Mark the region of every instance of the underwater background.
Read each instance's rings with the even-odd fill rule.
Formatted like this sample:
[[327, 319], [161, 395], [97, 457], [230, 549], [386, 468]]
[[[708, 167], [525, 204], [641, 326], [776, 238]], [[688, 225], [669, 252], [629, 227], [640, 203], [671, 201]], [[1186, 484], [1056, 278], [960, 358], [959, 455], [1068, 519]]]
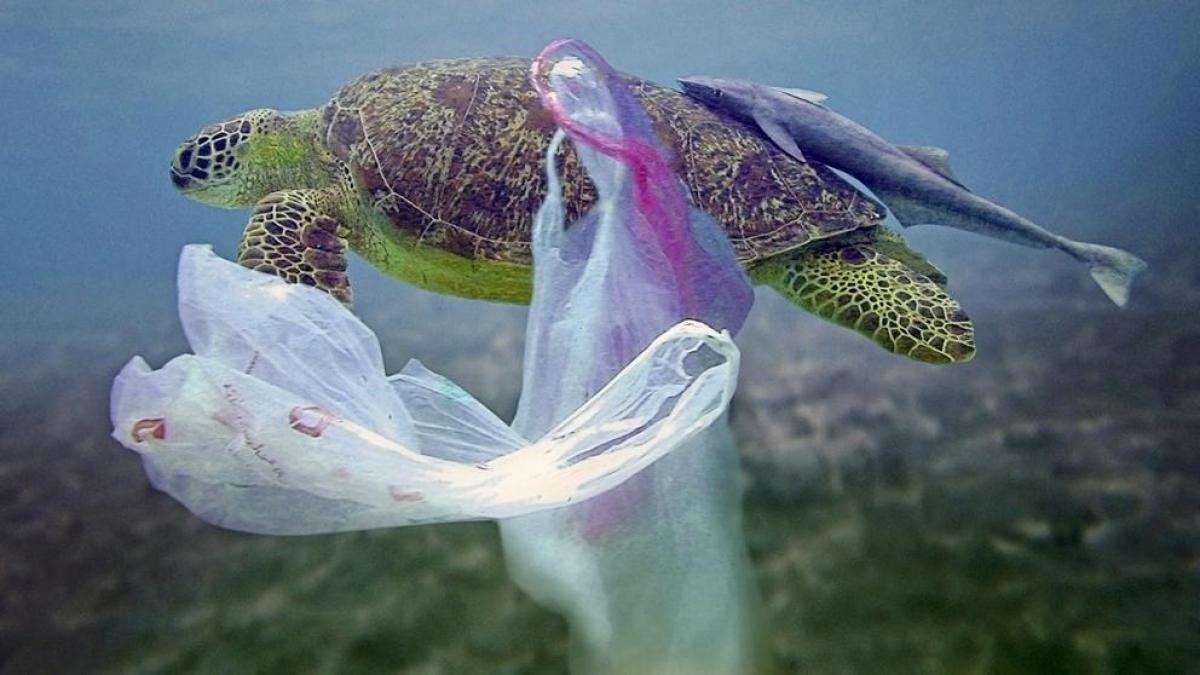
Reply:
[[[0, 300], [0, 672], [294, 672], [555, 673], [564, 671], [566, 626], [519, 594], [505, 575], [494, 525], [468, 524], [289, 539], [241, 535], [207, 526], [148, 485], [137, 457], [109, 438], [108, 390], [116, 370], [136, 352], [156, 366], [186, 349], [174, 308], [176, 258], [183, 243], [207, 242], [231, 258], [247, 214], [204, 207], [175, 193], [166, 172], [175, 145], [203, 126], [256, 106], [295, 110], [322, 105], [344, 81], [384, 65], [460, 56], [532, 55], [557, 36], [584, 38], [618, 68], [664, 84], [699, 73], [824, 91], [830, 106], [895, 142], [942, 146], [965, 185], [1067, 237], [1123, 247], [1150, 262], [1125, 310], [1112, 307], [1081, 266], [1065, 257], [927, 225], [904, 234], [950, 277], [950, 289], [976, 322], [978, 355], [966, 365], [932, 367], [903, 360], [794, 308], [764, 288], [742, 336], [743, 372], [732, 420], [745, 459], [746, 531], [769, 619], [772, 652], [782, 673], [1200, 673], [1200, 4], [1193, 2], [530, 2], [44, 2], [0, 0], [0, 227], [5, 245]], [[457, 381], [507, 419], [519, 389], [524, 308], [439, 297], [387, 279], [355, 260], [356, 309], [381, 337], [391, 371], [411, 356]]]

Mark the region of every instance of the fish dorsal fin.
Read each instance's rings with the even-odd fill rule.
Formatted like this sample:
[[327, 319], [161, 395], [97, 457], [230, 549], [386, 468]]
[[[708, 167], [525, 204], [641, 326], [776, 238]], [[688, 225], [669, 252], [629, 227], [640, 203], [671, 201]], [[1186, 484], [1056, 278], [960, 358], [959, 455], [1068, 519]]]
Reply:
[[789, 96], [815, 104], [821, 104], [828, 99], [828, 96], [822, 93], [806, 89], [796, 88], [770, 87], [774, 90]]
[[896, 146], [899, 150], [941, 176], [961, 187], [965, 187], [953, 173], [949, 165], [949, 152], [941, 148], [929, 146]]

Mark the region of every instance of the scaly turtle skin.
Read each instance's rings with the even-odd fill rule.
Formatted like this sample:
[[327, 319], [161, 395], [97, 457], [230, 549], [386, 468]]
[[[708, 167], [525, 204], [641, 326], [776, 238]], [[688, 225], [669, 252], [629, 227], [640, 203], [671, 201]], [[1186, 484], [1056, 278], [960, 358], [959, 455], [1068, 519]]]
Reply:
[[[465, 297], [523, 303], [531, 297], [530, 236], [532, 216], [546, 194], [544, 152], [556, 127], [528, 81], [529, 60], [504, 58], [428, 62], [380, 70], [348, 83], [324, 108], [289, 114], [259, 108], [204, 130], [181, 145], [173, 160], [172, 181], [188, 196], [215, 206], [254, 207], [239, 248], [239, 261], [246, 266], [322, 289], [349, 303], [345, 253], [347, 247], [384, 272], [426, 289]], [[974, 355], [973, 326], [944, 288], [945, 277], [881, 223], [883, 209], [822, 166], [788, 158], [754, 128], [713, 111], [674, 90], [624, 76], [651, 119], [660, 142], [673, 151], [676, 171], [689, 188], [693, 203], [722, 223], [754, 282], [769, 285], [802, 308], [869, 337], [888, 350], [934, 364], [969, 360]], [[558, 154], [568, 221], [588, 210], [595, 192], [568, 142]]]

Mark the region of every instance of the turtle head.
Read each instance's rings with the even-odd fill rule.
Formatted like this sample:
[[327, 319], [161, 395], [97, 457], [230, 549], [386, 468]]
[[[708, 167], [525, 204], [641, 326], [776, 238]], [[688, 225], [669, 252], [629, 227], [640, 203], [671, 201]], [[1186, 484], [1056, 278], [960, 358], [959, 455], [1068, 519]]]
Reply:
[[176, 151], [171, 163], [170, 175], [172, 183], [188, 197], [210, 205], [231, 208], [249, 207], [271, 192], [288, 188], [320, 187], [307, 184], [313, 162], [313, 138], [306, 125], [298, 122], [305, 113], [289, 114], [270, 109], [256, 109], [207, 127], [181, 144]]

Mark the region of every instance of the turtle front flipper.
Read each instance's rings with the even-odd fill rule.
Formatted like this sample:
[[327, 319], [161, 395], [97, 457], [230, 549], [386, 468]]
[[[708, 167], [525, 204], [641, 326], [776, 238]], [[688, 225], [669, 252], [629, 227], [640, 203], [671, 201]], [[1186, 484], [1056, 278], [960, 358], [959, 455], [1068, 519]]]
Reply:
[[766, 260], [751, 271], [754, 281], [770, 286], [797, 305], [827, 320], [865, 335], [889, 351], [928, 363], [951, 363], [969, 361], [975, 353], [973, 325], [967, 315], [935, 279], [882, 252], [880, 242], [861, 242], [802, 249]]
[[873, 248], [880, 253], [925, 276], [944, 288], [947, 282], [947, 276], [920, 253], [908, 246], [907, 242], [901, 235], [886, 227], [879, 226], [870, 230]]
[[248, 268], [278, 276], [289, 282], [313, 286], [328, 293], [348, 306], [353, 301], [347, 273], [346, 240], [338, 235], [338, 222], [325, 213], [337, 196], [326, 190], [284, 190], [269, 194], [255, 205], [238, 248], [238, 262]]

